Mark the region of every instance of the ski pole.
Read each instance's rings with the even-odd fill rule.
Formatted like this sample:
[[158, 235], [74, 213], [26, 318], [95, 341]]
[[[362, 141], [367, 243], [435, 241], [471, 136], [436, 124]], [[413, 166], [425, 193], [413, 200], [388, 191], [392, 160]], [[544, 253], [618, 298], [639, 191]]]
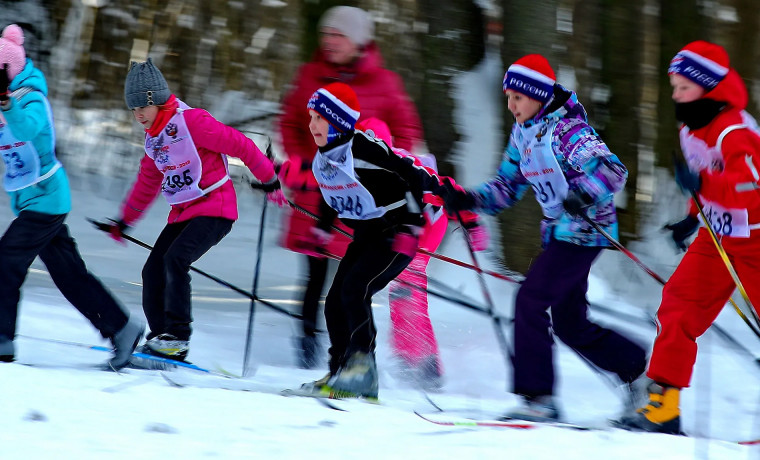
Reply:
[[[246, 297], [253, 300], [254, 299], [274, 310], [296, 319], [302, 319], [302, 316], [291, 312], [259, 297], [218, 277], [190, 265], [190, 270], [199, 274]], [[153, 247], [132, 236], [122, 233], [122, 238], [148, 250], [152, 250]], [[106, 233], [110, 233], [110, 224], [98, 221], [91, 218], [85, 218], [96, 228]]]
[[[482, 269], [474, 265], [463, 262], [438, 253], [428, 251], [422, 248], [418, 248], [417, 251], [423, 254], [442, 261], [466, 268], [506, 281], [519, 284], [521, 282], [517, 279], [500, 273]], [[288, 200], [288, 204], [295, 210], [304, 214], [318, 221], [320, 217], [299, 205]], [[331, 229], [353, 240], [353, 236], [348, 232], [336, 226], [331, 224]]]
[[[263, 243], [267, 205], [268, 203], [268, 198], [265, 193], [262, 208], [260, 222], [260, 228], [257, 246], [257, 254], [252, 285], [252, 294], [250, 302], [249, 314], [247, 327], [246, 340], [242, 373], [243, 377], [248, 376], [249, 363], [251, 354], [252, 339], [254, 322], [255, 307], [262, 255], [263, 251]], [[268, 144], [266, 150], [266, 155], [271, 162], [272, 158], [272, 139], [267, 135]]]
[[[608, 240], [613, 246], [622, 252], [637, 264], [641, 268], [664, 287], [666, 281], [649, 268], [627, 249], [587, 215], [585, 213], [581, 213], [581, 217]], [[741, 311], [731, 297], [729, 300], [734, 309], [755, 334], [760, 338], [760, 330], [757, 329]]]
[[[428, 288], [424, 288], [408, 281], [397, 279], [392, 280], [414, 289], [421, 291], [449, 302], [454, 303], [474, 311], [490, 316], [499, 316], [500, 319], [511, 322], [513, 319], [499, 315], [493, 314], [486, 308], [463, 299], [459, 299]], [[332, 259], [340, 261], [341, 257], [328, 252], [323, 252], [324, 255]], [[407, 270], [415, 274], [427, 276], [425, 273], [407, 267], [405, 270]], [[435, 282], [435, 280], [428, 278], [429, 280]]]
[[488, 312], [492, 318], [497, 337], [505, 358], [507, 369], [509, 369], [514, 359], [513, 353], [506, 339], [502, 326], [501, 317], [495, 314], [495, 306], [487, 286], [483, 271], [480, 268], [473, 246], [469, 232], [465, 227], [463, 220], [459, 211], [456, 211], [456, 216], [458, 221], [462, 228], [466, 244], [472, 260], [473, 264], [477, 269], [476, 271], [483, 295], [485, 299]]
[[[716, 234], [705, 214], [696, 192], [691, 191], [691, 197], [696, 206], [708, 232], [729, 273], [751, 314], [758, 325], [760, 325], [760, 319], [739, 277], [724, 248], [718, 239]], [[760, 336], [755, 328], [750, 325], [749, 320], [736, 304], [732, 302], [737, 312], [748, 325], [752, 328], [754, 332]]]

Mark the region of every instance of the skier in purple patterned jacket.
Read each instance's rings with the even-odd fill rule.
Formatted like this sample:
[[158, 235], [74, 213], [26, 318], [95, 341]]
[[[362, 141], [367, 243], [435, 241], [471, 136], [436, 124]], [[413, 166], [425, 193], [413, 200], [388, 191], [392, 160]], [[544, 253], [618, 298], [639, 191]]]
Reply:
[[494, 214], [520, 200], [531, 187], [544, 213], [541, 229], [544, 250], [533, 263], [516, 295], [514, 325], [513, 392], [523, 397], [524, 404], [508, 413], [507, 417], [543, 421], [560, 419], [560, 412], [554, 397], [553, 334], [598, 368], [616, 375], [626, 388], [644, 372], [646, 365], [645, 351], [642, 347], [619, 334], [589, 321], [586, 295], [591, 264], [604, 247], [610, 246], [610, 242], [581, 217], [582, 212], [615, 238], [618, 232], [613, 194], [623, 189], [628, 171], [588, 123], [586, 112], [574, 93], [557, 84], [553, 69], [542, 55], [532, 54], [519, 59], [506, 72], [503, 85], [509, 108], [516, 120], [497, 176], [476, 188], [467, 190], [450, 183], [445, 185], [444, 200], [449, 211], [472, 210]]

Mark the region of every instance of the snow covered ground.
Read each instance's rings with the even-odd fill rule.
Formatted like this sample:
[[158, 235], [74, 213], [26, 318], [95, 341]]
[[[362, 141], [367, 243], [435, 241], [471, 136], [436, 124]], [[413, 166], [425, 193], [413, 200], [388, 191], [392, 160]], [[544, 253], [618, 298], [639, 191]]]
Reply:
[[[309, 399], [199, 387], [173, 388], [157, 372], [128, 370], [117, 375], [88, 368], [108, 358], [102, 351], [36, 340], [43, 338], [97, 345], [108, 345], [60, 295], [39, 260], [34, 262], [24, 287], [16, 341], [18, 363], [0, 365], [0, 459], [112, 459], [383, 458], [658, 459], [760, 459], [760, 447], [741, 446], [733, 441], [760, 438], [758, 367], [753, 356], [760, 356], [760, 343], [732, 311], [726, 309], [717, 322], [743, 345], [741, 351], [711, 330], [700, 340], [700, 353], [691, 387], [682, 393], [683, 425], [692, 438], [608, 430], [581, 432], [555, 428], [521, 430], [437, 426], [415, 416], [416, 410], [442, 420], [462, 420], [469, 414], [497, 415], [517, 402], [506, 390], [510, 373], [488, 317], [432, 296], [429, 309], [440, 345], [447, 380], [441, 392], [429, 396], [449, 413], [439, 415], [423, 395], [397, 373], [389, 348], [387, 292], [376, 296], [375, 320], [377, 324], [381, 406], [352, 401], [338, 402], [347, 412], [332, 411]], [[141, 315], [140, 272], [148, 252], [134, 245], [120, 246], [91, 227], [84, 219], [114, 217], [129, 183], [117, 178], [71, 173], [74, 207], [68, 222], [89, 267], [135, 315]], [[250, 300], [199, 275], [193, 274], [194, 331], [189, 359], [201, 367], [242, 373]], [[620, 253], [605, 251], [592, 270], [589, 299], [606, 309], [592, 309], [593, 317], [651, 346], [655, 331], [647, 319], [659, 304], [660, 287]], [[253, 325], [251, 364], [246, 381], [283, 389], [323, 376], [327, 368], [305, 371], [296, 367], [293, 340], [301, 330], [297, 322], [257, 303]], [[555, 359], [559, 377], [557, 392], [566, 421], [600, 427], [621, 412], [620, 392], [609, 378], [595, 373], [560, 343]], [[243, 289], [251, 290], [264, 196], [239, 185], [240, 218], [229, 235], [195, 265]], [[283, 211], [268, 207], [258, 295], [297, 312], [302, 273], [301, 258], [277, 246]], [[492, 159], [470, 162], [462, 183], [473, 185], [493, 173], [503, 141], [498, 135], [498, 98], [461, 93], [462, 109], [472, 116], [457, 115], [464, 125], [461, 152], [492, 152]], [[660, 193], [666, 211], [657, 213], [643, 242], [631, 248], [645, 261], [666, 277], [679, 260], [656, 229], [673, 216], [674, 196]], [[474, 272], [433, 259], [428, 270], [432, 288], [452, 296], [462, 295], [481, 305], [484, 301]], [[165, 222], [168, 207], [161, 198], [131, 234], [151, 245]], [[500, 82], [502, 66], [492, 57], [457, 83], [486, 91], [489, 81]], [[511, 317], [515, 285], [491, 278], [487, 282], [500, 314]], [[460, 232], [447, 235], [440, 253], [470, 262]], [[207, 386], [217, 381], [201, 373], [182, 369], [174, 374]], [[0, 198], [0, 231], [12, 220], [5, 193]], [[494, 269], [488, 252], [480, 255], [481, 263]]]
[[[172, 388], [157, 372], [129, 370], [116, 374], [87, 369], [108, 357], [104, 352], [32, 339], [48, 338], [107, 346], [92, 327], [59, 294], [38, 260], [28, 276], [20, 313], [17, 344], [18, 364], [0, 365], [0, 459], [243, 458], [417, 458], [685, 459], [692, 458], [729, 459], [760, 458], [760, 447], [744, 447], [731, 442], [760, 436], [757, 414], [759, 371], [749, 358], [734, 351], [710, 332], [705, 336], [692, 387], [683, 394], [684, 427], [694, 438], [609, 431], [578, 432], [554, 428], [519, 430], [436, 426], [413, 415], [415, 410], [453, 421], [472, 413], [499, 414], [516, 402], [505, 390], [508, 373], [489, 318], [436, 298], [429, 305], [446, 370], [446, 385], [432, 400], [452, 413], [438, 415], [422, 394], [397, 374], [389, 352], [387, 295], [377, 295], [375, 316], [379, 331], [378, 362], [381, 375], [380, 407], [352, 401], [339, 402], [348, 412], [331, 411], [310, 399], [208, 388]], [[90, 227], [83, 218], [113, 216], [126, 184], [76, 175], [73, 181], [75, 208], [68, 221], [87, 264], [134, 314], [140, 315], [140, 269], [148, 252], [134, 245], [120, 246]], [[195, 322], [190, 359], [200, 366], [241, 373], [250, 301], [241, 295], [194, 274], [193, 293]], [[296, 368], [292, 340], [298, 333], [297, 322], [259, 305], [255, 311], [252, 366], [248, 380], [283, 389], [322, 376], [326, 369], [307, 371]], [[558, 395], [567, 421], [601, 427], [620, 410], [619, 392], [560, 344], [556, 361], [559, 371]], [[240, 187], [241, 219], [221, 245], [202, 258], [196, 267], [250, 290], [263, 196]], [[259, 295], [293, 309], [300, 281], [300, 259], [276, 246], [282, 211], [268, 208]], [[589, 299], [621, 314], [593, 313], [603, 322], [616, 326], [650, 345], [655, 329], [626, 315], [645, 317], [635, 298], [624, 301], [598, 276], [593, 277]], [[474, 273], [434, 260], [428, 274], [457, 292], [483, 303]], [[151, 244], [165, 220], [166, 205], [159, 201], [132, 234]], [[502, 314], [510, 316], [514, 285], [491, 279], [488, 284]], [[464, 260], [468, 258], [459, 233], [448, 235], [440, 252]], [[5, 228], [11, 217], [5, 197], [0, 198], [0, 226]], [[728, 315], [721, 319], [726, 328], [742, 335], [745, 327]], [[184, 369], [181, 376], [207, 383], [215, 378]], [[608, 251], [598, 265], [629, 263]], [[642, 282], [636, 287], [643, 293], [659, 289], [654, 283]]]

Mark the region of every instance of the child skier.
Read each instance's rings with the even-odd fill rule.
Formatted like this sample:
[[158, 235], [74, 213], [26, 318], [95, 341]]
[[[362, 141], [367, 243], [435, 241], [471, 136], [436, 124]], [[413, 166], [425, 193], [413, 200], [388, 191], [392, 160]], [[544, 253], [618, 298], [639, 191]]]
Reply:
[[[668, 69], [677, 119], [682, 123], [679, 132], [682, 151], [688, 163], [676, 166], [676, 180], [684, 191], [696, 193], [714, 230], [755, 307], [760, 303], [760, 195], [760, 138], [755, 120], [744, 110], [748, 102], [747, 90], [740, 76], [730, 65], [728, 54], [718, 45], [703, 41], [696, 41], [688, 44], [673, 58]], [[697, 353], [697, 339], [708, 329], [729, 299], [736, 286], [706, 228], [701, 229], [664, 288], [657, 316], [659, 325], [646, 375], [654, 381], [648, 386], [649, 401], [634, 413], [621, 419], [619, 425], [627, 429], [680, 434], [680, 390], [689, 385]], [[698, 210], [693, 200], [686, 219], [669, 227], [676, 244], [685, 248], [687, 239], [704, 223], [697, 219]]]
[[469, 191], [447, 183], [445, 197], [446, 207], [453, 211], [472, 209], [493, 214], [516, 203], [529, 188], [533, 189], [544, 215], [541, 227], [544, 250], [533, 263], [518, 291], [515, 303], [513, 392], [523, 397], [524, 405], [508, 413], [508, 417], [530, 420], [558, 420], [560, 413], [554, 397], [553, 340], [552, 333], [596, 366], [617, 375], [622, 382], [630, 383], [643, 373], [646, 363], [644, 349], [618, 333], [588, 321], [586, 293], [591, 264], [603, 248], [611, 243], [582, 218], [582, 212], [613, 236], [618, 234], [613, 194], [622, 189], [628, 172], [588, 123], [586, 112], [574, 93], [555, 83], [555, 75], [547, 60], [541, 55], [533, 54], [522, 57], [507, 69], [503, 82], [503, 89], [508, 100], [508, 108], [516, 119], [497, 177]]
[[285, 202], [272, 164], [251, 140], [238, 131], [217, 121], [205, 110], [191, 108], [172, 94], [160, 70], [149, 59], [143, 63], [132, 63], [125, 81], [125, 101], [135, 118], [145, 129], [145, 154], [142, 158], [137, 179], [122, 205], [120, 217], [112, 227], [112, 237], [120, 241], [122, 231], [136, 223], [160, 192], [171, 206], [167, 224], [159, 235], [142, 271], [143, 287], [143, 307], [150, 329], [143, 351], [177, 360], [184, 360], [188, 354], [192, 320], [191, 307], [190, 265], [228, 234], [238, 216], [235, 190], [229, 176], [226, 155], [240, 158], [258, 179], [262, 181], [270, 199], [281, 205]]
[[[389, 302], [391, 325], [391, 346], [403, 374], [408, 375], [415, 383], [428, 390], [439, 390], [443, 382], [443, 371], [438, 344], [428, 311], [427, 281], [426, 270], [431, 256], [418, 251], [409, 265], [396, 279], [389, 284]], [[440, 197], [429, 193], [424, 195], [425, 208], [423, 210], [424, 224], [419, 239], [419, 247], [430, 252], [435, 252], [445, 236], [449, 218], [442, 210], [443, 203]], [[437, 174], [436, 159], [432, 154], [411, 154], [406, 150], [394, 147], [390, 130], [384, 122], [376, 118], [368, 118], [359, 122], [356, 128], [369, 135], [382, 140], [399, 156], [412, 158], [416, 166], [427, 168], [431, 174]], [[477, 214], [464, 210], [461, 215], [472, 240], [476, 251], [484, 250], [488, 244], [488, 234], [485, 228], [480, 222]]]
[[10, 197], [11, 207], [16, 216], [0, 240], [0, 362], [12, 362], [15, 358], [14, 342], [21, 286], [34, 259], [39, 255], [54, 282], [66, 299], [90, 321], [104, 338], [111, 340], [115, 354], [105, 366], [117, 370], [128, 364], [130, 357], [143, 333], [145, 325], [130, 315], [88, 270], [65, 223], [71, 204], [68, 178], [61, 164], [56, 158], [54, 126], [50, 104], [47, 99], [47, 84], [44, 76], [25, 55], [23, 30], [13, 23], [4, 29], [0, 38], [0, 146], [5, 164], [4, 187]]
[[378, 379], [374, 352], [376, 333], [371, 308], [372, 295], [382, 289], [410, 263], [417, 247], [417, 236], [423, 223], [421, 213], [423, 192], [438, 185], [437, 178], [422, 168], [415, 167], [411, 160], [396, 155], [385, 143], [354, 129], [359, 114], [359, 104], [355, 93], [347, 84], [335, 82], [318, 89], [306, 104], [310, 117], [309, 129], [318, 148], [312, 169], [324, 199], [322, 220], [317, 226], [326, 231], [336, 214], [346, 226], [354, 229], [354, 237], [339, 265], [325, 302], [325, 317], [331, 345], [330, 350], [329, 373], [322, 379], [302, 385], [302, 390], [322, 394], [335, 394], [343, 396], [376, 398], [378, 394]]

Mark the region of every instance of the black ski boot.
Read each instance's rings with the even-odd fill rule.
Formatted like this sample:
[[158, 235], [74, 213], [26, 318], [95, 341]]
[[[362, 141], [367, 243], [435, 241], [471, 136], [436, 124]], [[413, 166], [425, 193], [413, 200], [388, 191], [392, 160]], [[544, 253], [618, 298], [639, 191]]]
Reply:
[[300, 337], [299, 343], [300, 347], [298, 351], [299, 367], [303, 369], [312, 369], [317, 367], [319, 353], [321, 349], [318, 340], [316, 336], [307, 336]]
[[5, 341], [0, 341], [0, 362], [13, 362], [15, 359], [15, 350], [13, 341], [7, 340], [3, 340]]

